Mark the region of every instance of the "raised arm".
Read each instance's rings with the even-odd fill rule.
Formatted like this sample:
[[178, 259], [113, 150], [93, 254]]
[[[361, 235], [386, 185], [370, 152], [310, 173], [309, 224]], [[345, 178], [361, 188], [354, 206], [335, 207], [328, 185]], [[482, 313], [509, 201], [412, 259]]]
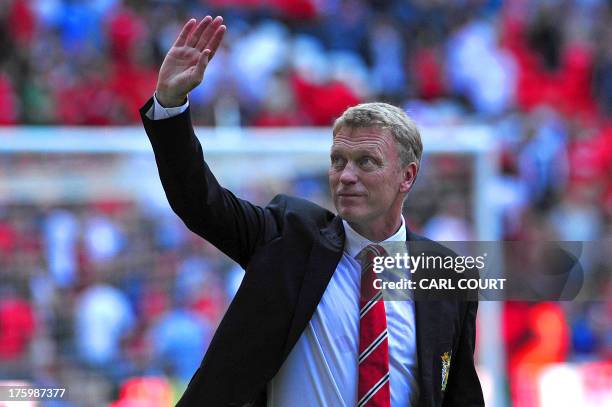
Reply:
[[159, 102], [165, 107], [172, 107], [184, 104], [188, 93], [202, 82], [206, 67], [215, 54], [223, 38], [226, 29], [222, 17], [218, 16], [213, 20], [211, 16], [207, 16], [199, 22], [191, 18], [185, 25], [164, 60], [160, 69], [156, 89], [156, 96]]
[[[246, 269], [255, 250], [261, 245], [277, 236], [281, 227], [280, 223], [283, 201], [276, 201], [264, 208], [252, 204], [235, 196], [219, 184], [205, 161], [202, 146], [195, 135], [188, 109], [176, 114], [166, 116], [163, 120], [156, 120], [148, 114], [154, 102], [151, 98], [140, 111], [144, 126], [153, 148], [160, 178], [171, 208], [181, 218], [188, 228], [210, 242]], [[188, 93], [202, 82], [206, 66], [217, 50], [226, 30], [221, 17], [213, 19], [209, 15], [198, 23], [193, 19], [187, 22], [163, 61], [156, 89], [156, 98], [161, 105], [168, 108], [183, 105]]]

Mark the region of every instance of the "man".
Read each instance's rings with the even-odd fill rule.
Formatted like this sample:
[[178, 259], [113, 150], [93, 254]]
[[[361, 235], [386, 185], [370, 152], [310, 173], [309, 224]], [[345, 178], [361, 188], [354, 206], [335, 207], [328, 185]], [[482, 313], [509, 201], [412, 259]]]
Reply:
[[372, 275], [370, 266], [359, 263], [373, 254], [383, 255], [385, 241], [415, 242], [424, 240], [408, 230], [401, 214], [402, 204], [417, 175], [422, 148], [419, 133], [411, 120], [398, 108], [381, 103], [367, 104], [348, 109], [334, 126], [329, 177], [331, 192], [338, 216], [308, 201], [279, 195], [264, 209], [240, 199], [219, 185], [204, 160], [202, 149], [192, 129], [186, 95], [203, 80], [206, 66], [215, 53], [226, 30], [221, 17], [187, 21], [161, 66], [155, 96], [141, 110], [142, 120], [153, 147], [161, 180], [172, 208], [192, 231], [205, 238], [246, 269], [244, 280], [217, 331], [204, 358], [178, 405], [183, 406], [232, 406], [255, 405], [282, 406], [481, 406], [484, 401], [473, 361], [476, 302], [444, 302], [382, 301], [379, 292], [369, 301], [362, 301], [372, 283], [363, 282]]

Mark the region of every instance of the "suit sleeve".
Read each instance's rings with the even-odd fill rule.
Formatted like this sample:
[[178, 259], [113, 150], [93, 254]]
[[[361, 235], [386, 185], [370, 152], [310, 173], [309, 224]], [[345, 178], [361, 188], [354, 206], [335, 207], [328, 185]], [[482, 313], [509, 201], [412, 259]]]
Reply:
[[484, 400], [481, 385], [475, 369], [474, 356], [476, 333], [476, 318], [478, 305], [477, 301], [466, 302], [467, 306], [466, 314], [464, 318], [460, 340], [455, 353], [452, 358], [447, 387], [444, 398], [443, 406], [469, 407], [484, 406]]
[[170, 206], [190, 230], [207, 240], [246, 269], [250, 259], [257, 247], [277, 236], [280, 232], [284, 200], [275, 198], [265, 209], [238, 198], [231, 192], [220, 185], [205, 161], [202, 146], [195, 135], [191, 120], [189, 109], [179, 115], [161, 120], [150, 120], [146, 115], [153, 102], [152, 98], [139, 110], [146, 133], [152, 145], [160, 178]]

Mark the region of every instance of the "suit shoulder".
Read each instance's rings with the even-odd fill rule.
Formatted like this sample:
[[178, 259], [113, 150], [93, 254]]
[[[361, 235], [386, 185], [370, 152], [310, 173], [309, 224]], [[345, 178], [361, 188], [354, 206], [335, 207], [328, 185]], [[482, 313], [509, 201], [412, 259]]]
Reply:
[[332, 212], [311, 201], [301, 198], [282, 194], [274, 196], [268, 207], [278, 207], [283, 209], [284, 217], [290, 220], [299, 220], [310, 223], [314, 223], [320, 227], [323, 227], [329, 223], [336, 215]]

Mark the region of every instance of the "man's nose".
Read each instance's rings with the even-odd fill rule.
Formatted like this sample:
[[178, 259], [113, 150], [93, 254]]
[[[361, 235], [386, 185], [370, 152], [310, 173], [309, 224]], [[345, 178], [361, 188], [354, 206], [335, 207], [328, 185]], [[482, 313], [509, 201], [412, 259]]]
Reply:
[[358, 178], [355, 170], [352, 164], [347, 164], [343, 170], [341, 174], [339, 179], [342, 184], [353, 184], [357, 182]]

